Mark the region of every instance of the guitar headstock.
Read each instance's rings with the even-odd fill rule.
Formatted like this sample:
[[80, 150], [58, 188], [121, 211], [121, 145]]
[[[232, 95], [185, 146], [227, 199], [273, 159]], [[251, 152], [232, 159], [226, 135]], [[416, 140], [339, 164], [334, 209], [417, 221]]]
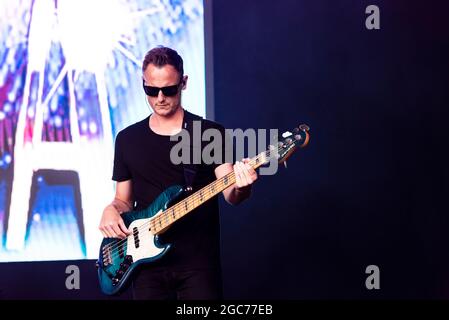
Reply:
[[278, 162], [281, 163], [287, 160], [288, 157], [293, 153], [296, 148], [304, 148], [309, 143], [310, 137], [310, 129], [306, 124], [302, 124], [297, 127], [293, 129], [293, 133], [288, 131], [283, 133], [282, 136], [283, 139], [279, 141], [278, 146]]
[[310, 137], [310, 129], [306, 124], [301, 124], [291, 132], [288, 131], [282, 134], [282, 139], [278, 142], [277, 146], [270, 145], [269, 149], [263, 152], [251, 159], [250, 163], [255, 170], [262, 165], [266, 164], [272, 159], [276, 159], [280, 163], [285, 162], [287, 159], [298, 147], [301, 148], [305, 147], [309, 143]]

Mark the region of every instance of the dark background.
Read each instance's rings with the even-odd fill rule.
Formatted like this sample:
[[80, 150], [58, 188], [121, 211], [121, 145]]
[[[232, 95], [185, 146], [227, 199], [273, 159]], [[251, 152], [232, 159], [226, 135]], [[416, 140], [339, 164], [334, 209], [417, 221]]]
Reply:
[[[312, 139], [308, 147], [293, 155], [288, 167], [275, 176], [262, 177], [254, 189], [254, 197], [236, 210], [223, 205], [223, 249], [226, 295], [233, 298], [449, 298], [448, 185], [448, 88], [449, 30], [448, 5], [433, 1], [261, 1], [217, 1], [214, 6], [215, 110], [216, 119], [231, 128], [274, 128], [287, 129], [304, 122], [312, 128]], [[380, 7], [381, 30], [367, 30], [365, 26], [365, 7], [374, 3]], [[365, 286], [365, 268], [372, 263], [380, 268], [381, 290], [368, 291]]]
[[[448, 154], [449, 25], [448, 8], [444, 1], [381, 1], [213, 0], [213, 28], [215, 104], [215, 119], [227, 128], [276, 128], [287, 131], [303, 122], [311, 127], [312, 139], [308, 147], [295, 153], [276, 176], [260, 176], [250, 200], [235, 208], [221, 202], [223, 267], [225, 297], [229, 299], [350, 299], [449, 298], [449, 287]], [[100, 294], [92, 261], [53, 262], [0, 264], [0, 298], [94, 299], [105, 297]], [[74, 263], [81, 268], [81, 289], [69, 291], [65, 287], [65, 267]], [[370, 3], [380, 7], [380, 30], [367, 30], [365, 9]], [[365, 268], [372, 264], [380, 267], [380, 290], [367, 290]]]

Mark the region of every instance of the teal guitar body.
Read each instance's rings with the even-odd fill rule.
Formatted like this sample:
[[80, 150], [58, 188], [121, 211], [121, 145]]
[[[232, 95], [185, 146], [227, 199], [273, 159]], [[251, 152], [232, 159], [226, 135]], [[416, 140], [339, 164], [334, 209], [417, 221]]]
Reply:
[[98, 274], [100, 286], [103, 293], [110, 295], [116, 294], [126, 288], [133, 272], [139, 265], [152, 262], [161, 258], [170, 248], [172, 244], [161, 244], [157, 235], [152, 232], [150, 220], [158, 214], [167, 209], [171, 204], [185, 196], [187, 191], [180, 186], [176, 185], [168, 188], [162, 193], [158, 197], [152, 204], [145, 209], [140, 211], [132, 211], [121, 214], [125, 224], [133, 233], [125, 239], [109, 238], [104, 238], [101, 244], [100, 249], [99, 258], [97, 262]]

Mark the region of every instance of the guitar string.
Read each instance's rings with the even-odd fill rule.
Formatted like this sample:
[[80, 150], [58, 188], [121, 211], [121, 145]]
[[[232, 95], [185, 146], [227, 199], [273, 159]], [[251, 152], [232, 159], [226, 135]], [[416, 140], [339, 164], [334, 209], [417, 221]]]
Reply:
[[[142, 224], [141, 226], [137, 227], [137, 232], [134, 232], [123, 239], [121, 239], [116, 242], [112, 244], [107, 244], [102, 250], [103, 255], [108, 251], [112, 252], [109, 256], [113, 259], [120, 255], [119, 251], [123, 251], [124, 244], [127, 243], [129, 237], [134, 236], [140, 231], [147, 228], [149, 224], [166, 223], [170, 221], [170, 217], [169, 214], [163, 214], [169, 211], [179, 209], [175, 207], [181, 207], [187, 203], [187, 208], [191, 204], [195, 205], [196, 201], [202, 202], [204, 201], [198, 200], [198, 196], [194, 196], [189, 200], [185, 201], [181, 201], [173, 206], [168, 210], [164, 211], [159, 215]], [[271, 155], [271, 150], [266, 150], [254, 158], [250, 160], [249, 164], [252, 166], [257, 163], [257, 161], [263, 154], [270, 159]], [[233, 171], [229, 175], [230, 180], [235, 179], [235, 175]], [[223, 177], [213, 182], [216, 183], [222, 184], [224, 176]], [[282, 146], [278, 148], [276, 155], [278, 154], [281, 149], [286, 148]], [[208, 189], [209, 185], [194, 193], [196, 194], [204, 189]], [[225, 188], [232, 186], [235, 182], [235, 181]], [[182, 218], [186, 213], [179, 218], [176, 219]], [[292, 146], [291, 142], [288, 146]], [[211, 196], [207, 201], [214, 196]]]
[[[107, 251], [112, 251], [110, 255], [111, 259], [115, 259], [120, 253], [119, 251], [123, 249], [125, 242], [127, 243], [129, 237], [136, 235], [139, 231], [147, 228], [149, 224], [156, 221], [165, 223], [169, 222], [170, 216], [162, 217], [167, 210], [163, 212], [163, 213], [144, 223], [141, 226], [137, 227], [137, 233], [133, 233], [129, 235], [125, 238], [118, 241], [112, 244], [107, 244], [102, 250], [103, 255]], [[257, 161], [263, 154], [270, 159], [272, 150], [267, 150], [258, 155], [253, 159], [250, 160], [249, 164], [252, 165], [257, 164]], [[181, 207], [186, 201], [181, 201], [169, 209], [175, 209], [175, 207]], [[187, 199], [187, 203], [194, 204], [197, 199], [193, 199], [196, 197], [192, 197], [192, 200], [188, 200]], [[220, 185], [222, 183], [223, 177], [213, 182], [215, 183], [219, 181]], [[207, 185], [195, 193], [197, 193], [203, 189], [207, 189], [211, 185]], [[231, 180], [236, 178], [233, 171], [229, 174], [230, 176], [234, 175]], [[282, 149], [286, 147], [279, 147], [276, 154]], [[233, 186], [234, 182], [227, 187]], [[209, 197], [206, 201], [210, 199]]]
[[[124, 243], [128, 241], [128, 239], [131, 235], [130, 233], [126, 238], [122, 239], [115, 243], [106, 245], [102, 250], [103, 255], [108, 251], [112, 251], [109, 256], [114, 259], [115, 259], [117, 255], [120, 255], [120, 251], [123, 251]], [[137, 233], [134, 233], [133, 229], [133, 236], [137, 234], [139, 230], [143, 230], [143, 228], [147, 228], [147, 226], [153, 222], [156, 224], [156, 219], [160, 224], [163, 220], [164, 224], [170, 221], [169, 215], [163, 218], [164, 212], [169, 211], [167, 210], [163, 212], [163, 213], [144, 223], [141, 226], [137, 227]], [[258, 159], [264, 154], [270, 159], [272, 150], [267, 150], [258, 155], [253, 159], [250, 160], [249, 164], [256, 164]], [[175, 210], [175, 207], [181, 207], [186, 201], [182, 201], [170, 208]], [[192, 204], [191, 203], [195, 204], [196, 199], [192, 196], [192, 200], [187, 200], [187, 204], [188, 203]], [[276, 155], [278, 154], [281, 149], [285, 148], [285, 145], [278, 148]], [[218, 182], [222, 182], [223, 178], [215, 181], [214, 183]], [[206, 189], [211, 186], [208, 185], [201, 189]], [[232, 186], [235, 182], [231, 183], [228, 187]], [[234, 173], [232, 172], [228, 175], [232, 176]], [[231, 179], [235, 179], [235, 174]], [[291, 142], [288, 146], [292, 146]], [[182, 218], [186, 213], [180, 217]], [[114, 250], [118, 248], [120, 250]]]
[[[141, 231], [146, 229], [150, 226], [155, 226], [160, 223], [163, 224], [170, 221], [170, 215], [167, 217], [163, 216], [165, 212], [173, 210], [178, 213], [176, 213], [176, 219], [175, 221], [183, 217], [183, 216], [188, 213], [184, 212], [178, 210], [187, 202], [187, 206], [196, 205], [194, 204], [199, 202], [198, 198], [195, 195], [196, 199], [184, 200], [180, 202], [170, 208], [159, 215], [145, 222], [141, 225], [137, 227], [137, 232], [135, 232], [133, 227], [133, 233], [127, 236], [126, 238], [118, 240], [118, 242], [112, 243], [111, 246], [105, 247], [103, 248], [103, 252], [108, 251], [114, 251], [114, 256], [118, 246], [120, 251], [123, 247], [125, 242], [127, 242], [130, 237], [137, 235]], [[207, 194], [203, 192], [203, 197], [208, 197], [208, 200], [202, 201], [203, 203], [210, 199], [217, 194], [211, 191], [207, 191]], [[228, 185], [228, 187], [232, 186], [233, 183]]]
[[[170, 218], [170, 215], [164, 217], [164, 212], [146, 222], [141, 225], [142, 226], [137, 227], [139, 230], [129, 235], [125, 239], [121, 239], [114, 243], [107, 245], [103, 248], [103, 254], [107, 251], [113, 251], [120, 246], [130, 237], [136, 235], [140, 229], [140, 231], [147, 227], [150, 224], [156, 225], [169, 222]], [[214, 196], [209, 196], [215, 192], [206, 190], [206, 192], [203, 192], [203, 197], [209, 198], [205, 201], [200, 201], [198, 196], [192, 197], [192, 199], [188, 200], [181, 201], [173, 206], [169, 209], [163, 212], [173, 211], [172, 210], [176, 211], [176, 218], [179, 219], [183, 217], [186, 213], [178, 210], [187, 203], [187, 207], [194, 205], [198, 202], [206, 202]], [[231, 172], [228, 177], [231, 182], [235, 177], [233, 172]], [[223, 184], [222, 181], [219, 182], [220, 186], [216, 186], [218, 190]], [[233, 183], [228, 185], [228, 187], [232, 186], [236, 182], [234, 181]], [[210, 185], [204, 187], [205, 189], [209, 189]], [[201, 189], [197, 192], [199, 192], [203, 189]], [[215, 184], [218, 180], [216, 180]]]

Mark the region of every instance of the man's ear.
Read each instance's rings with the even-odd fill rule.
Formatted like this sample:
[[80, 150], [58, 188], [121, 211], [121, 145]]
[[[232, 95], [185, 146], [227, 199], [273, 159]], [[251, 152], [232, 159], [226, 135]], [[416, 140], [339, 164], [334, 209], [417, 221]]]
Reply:
[[184, 78], [183, 79], [182, 90], [185, 90], [187, 85], [188, 76], [186, 75], [182, 77]]

